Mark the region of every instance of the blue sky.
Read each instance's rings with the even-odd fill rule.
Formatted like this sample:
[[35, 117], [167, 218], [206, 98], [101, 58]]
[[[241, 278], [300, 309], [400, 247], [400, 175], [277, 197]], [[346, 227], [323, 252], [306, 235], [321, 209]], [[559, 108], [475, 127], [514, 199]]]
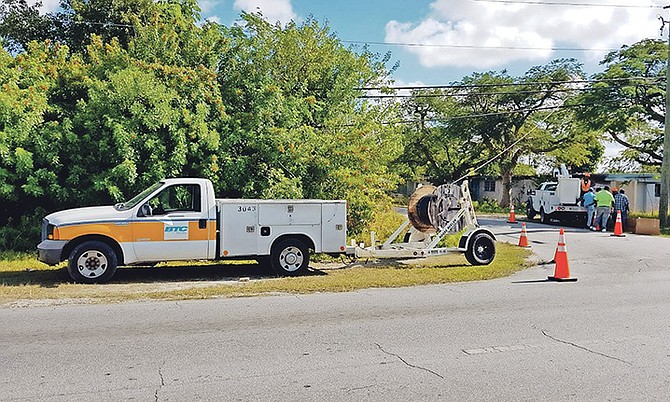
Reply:
[[[302, 21], [311, 15], [320, 21], [327, 21], [340, 40], [370, 43], [370, 50], [381, 53], [392, 51], [392, 64], [399, 60], [400, 66], [393, 76], [397, 84], [428, 84], [437, 85], [457, 81], [474, 72], [507, 70], [511, 75], [520, 76], [533, 66], [544, 64], [559, 57], [574, 57], [584, 64], [585, 72], [589, 75], [600, 71], [599, 62], [607, 52], [646, 38], [660, 38], [658, 14], [663, 15], [670, 21], [670, 12], [662, 9], [670, 0], [198, 0], [204, 18], [226, 25], [234, 24], [242, 10], [252, 12], [260, 9], [270, 22]], [[52, 11], [58, 8], [59, 0], [42, 0], [42, 11]], [[413, 44], [416, 46], [400, 46], [396, 44]]]
[[[321, 21], [327, 21], [341, 40], [372, 43], [380, 42], [388, 45], [371, 44], [369, 49], [382, 53], [392, 51], [392, 62], [399, 61], [400, 67], [393, 76], [399, 84], [421, 83], [426, 84], [443, 84], [458, 80], [474, 72], [507, 69], [511, 75], [521, 75], [532, 66], [544, 64], [558, 57], [575, 57], [583, 63], [588, 74], [600, 71], [599, 62], [608, 51], [647, 38], [660, 38], [658, 14], [670, 15], [659, 7], [670, 3], [659, 0], [405, 0], [199, 0], [203, 16], [228, 26], [235, 22], [241, 10], [252, 11], [260, 9], [270, 22], [302, 21], [310, 15]], [[399, 46], [390, 44], [415, 44], [420, 46]], [[555, 50], [557, 49], [583, 49], [587, 50]]]

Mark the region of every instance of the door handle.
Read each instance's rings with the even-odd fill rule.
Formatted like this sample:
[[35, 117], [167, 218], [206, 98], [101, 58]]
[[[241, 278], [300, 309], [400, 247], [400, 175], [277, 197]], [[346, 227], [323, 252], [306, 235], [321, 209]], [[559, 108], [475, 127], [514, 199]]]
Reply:
[[198, 224], [199, 222], [199, 229], [206, 229], [207, 227], [207, 219], [199, 219]]

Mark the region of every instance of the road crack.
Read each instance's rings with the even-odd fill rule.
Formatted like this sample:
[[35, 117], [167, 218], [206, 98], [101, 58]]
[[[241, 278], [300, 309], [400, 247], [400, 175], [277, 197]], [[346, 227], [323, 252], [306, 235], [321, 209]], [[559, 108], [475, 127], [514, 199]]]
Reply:
[[427, 368], [411, 364], [411, 363], [407, 362], [404, 358], [397, 354], [389, 352], [383, 349], [383, 347], [379, 344], [375, 342], [375, 344], [379, 349], [379, 350], [388, 355], [393, 356], [400, 360], [403, 363], [409, 367], [422, 370], [430, 373], [442, 379], [444, 379], [444, 377], [438, 373], [434, 371]]
[[546, 331], [542, 330], [542, 334], [547, 337], [557, 342], [566, 344], [572, 346], [590, 353], [598, 355], [603, 357], [621, 362], [631, 366], [633, 366], [632, 363], [625, 360], [596, 351], [590, 349], [580, 345], [551, 336]]
[[166, 363], [167, 362], [163, 362], [161, 366], [158, 369], [158, 374], [160, 379], [160, 383], [158, 387], [155, 392], [155, 402], [159, 402], [159, 398], [158, 394], [161, 389], [165, 384], [164, 378], [162, 370]]

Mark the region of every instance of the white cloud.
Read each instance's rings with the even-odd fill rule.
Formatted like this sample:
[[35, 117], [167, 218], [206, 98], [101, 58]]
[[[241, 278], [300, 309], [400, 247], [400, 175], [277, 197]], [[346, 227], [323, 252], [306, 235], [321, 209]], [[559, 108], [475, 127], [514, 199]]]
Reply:
[[[576, 53], [551, 51], [553, 47], [589, 49], [614, 49], [626, 44], [631, 44], [647, 37], [658, 37], [660, 24], [656, 15], [662, 10], [649, 8], [594, 7], [531, 5], [464, 0], [435, 0], [431, 5], [431, 12], [419, 23], [391, 21], [386, 24], [386, 42], [438, 45], [442, 46], [414, 46], [406, 48], [418, 56], [421, 64], [427, 67], [449, 66], [490, 68], [521, 60], [545, 61], [557, 57], [567, 57]], [[607, 51], [586, 51], [585, 56], [598, 61]], [[640, 5], [636, 0], [608, 0], [612, 4]], [[661, 0], [653, 0], [653, 4], [662, 5]], [[481, 49], [481, 47], [494, 47], [498, 49]], [[532, 50], [518, 48], [533, 48]]]
[[208, 14], [214, 9], [218, 2], [217, 0], [198, 0], [198, 5], [200, 8], [202, 13], [204, 14]]
[[[41, 0], [42, 6], [40, 7], [40, 11], [42, 14], [56, 11], [60, 6], [60, 0]], [[39, 0], [28, 0], [28, 4], [33, 5]]]
[[234, 7], [237, 11], [256, 12], [260, 10], [265, 18], [269, 21], [273, 23], [277, 21], [284, 23], [297, 19], [297, 15], [295, 14], [290, 0], [235, 0]]
[[205, 19], [205, 21], [212, 22], [221, 25], [221, 18], [217, 16], [210, 16]]

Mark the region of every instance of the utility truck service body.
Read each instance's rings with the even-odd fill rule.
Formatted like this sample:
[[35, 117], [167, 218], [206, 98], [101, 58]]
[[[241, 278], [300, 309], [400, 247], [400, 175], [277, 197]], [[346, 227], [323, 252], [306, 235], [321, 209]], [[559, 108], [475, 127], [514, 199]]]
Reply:
[[537, 190], [531, 190], [528, 197], [526, 212], [528, 219], [533, 219], [538, 213], [542, 223], [548, 223], [552, 220], [565, 221], [586, 221], [586, 208], [580, 205], [581, 197], [581, 192], [580, 179], [571, 177], [563, 164], [555, 181], [542, 183]]
[[68, 260], [68, 273], [75, 281], [89, 283], [106, 282], [112, 277], [118, 265], [131, 265], [179, 260], [208, 260], [246, 258], [268, 262], [278, 274], [293, 275], [303, 273], [309, 265], [309, 250], [319, 253], [340, 254], [346, 251], [346, 202], [339, 200], [289, 200], [215, 199], [212, 183], [208, 179], [182, 178], [162, 180], [127, 202], [109, 206], [72, 209], [54, 213], [45, 217], [42, 227], [42, 241], [38, 246], [38, 259], [52, 265]]

